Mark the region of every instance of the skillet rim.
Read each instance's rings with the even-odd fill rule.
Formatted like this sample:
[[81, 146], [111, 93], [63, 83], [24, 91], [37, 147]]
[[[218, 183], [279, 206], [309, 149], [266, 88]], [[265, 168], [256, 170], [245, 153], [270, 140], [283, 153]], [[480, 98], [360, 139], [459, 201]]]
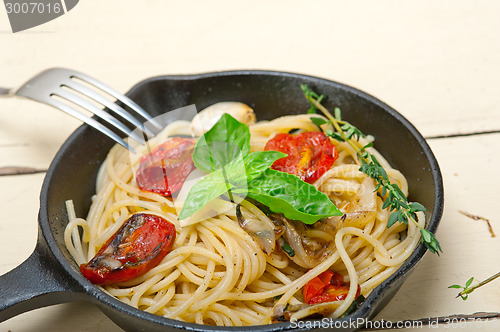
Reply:
[[[75, 270], [60, 248], [50, 228], [48, 212], [47, 194], [51, 183], [57, 176], [55, 169], [72, 144], [88, 129], [88, 125], [83, 124], [72, 133], [62, 145], [50, 165], [43, 183], [40, 196], [39, 225], [50, 250], [63, 269], [84, 288], [85, 294], [107, 314], [107, 310], [102, 308], [103, 304], [126, 315], [168, 327], [197, 331], [236, 331], [239, 327], [217, 327], [183, 322], [151, 314], [135, 308], [120, 301], [91, 283]], [[441, 219], [444, 207], [444, 188], [441, 172], [437, 161], [425, 139], [411, 123], [401, 114], [385, 103], [371, 95], [357, 88], [325, 78], [296, 73], [267, 70], [231, 70], [223, 71], [207, 72], [199, 74], [153, 76], [138, 82], [125, 94], [131, 95], [142, 86], [155, 81], [195, 81], [200, 79], [239, 76], [264, 76], [287, 77], [334, 86], [364, 99], [382, 109], [399, 122], [416, 140], [431, 168], [430, 170], [434, 184], [434, 203], [433, 212], [426, 225], [426, 229], [435, 233]], [[391, 287], [397, 284], [398, 280], [412, 272], [417, 263], [421, 260], [427, 249], [424, 245], [420, 244], [399, 269], [374, 289], [358, 309], [351, 315], [337, 321], [348, 321], [363, 317], [370, 320], [374, 315], [374, 305], [383, 298], [384, 293], [389, 292]], [[248, 331], [282, 331], [293, 330], [300, 331], [301, 329], [292, 327], [290, 322], [265, 325], [261, 325], [245, 327]]]

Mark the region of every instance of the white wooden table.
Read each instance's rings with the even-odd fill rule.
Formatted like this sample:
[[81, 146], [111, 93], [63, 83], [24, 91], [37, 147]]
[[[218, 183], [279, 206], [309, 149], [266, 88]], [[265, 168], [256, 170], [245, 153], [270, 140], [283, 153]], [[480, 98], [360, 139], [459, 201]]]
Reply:
[[[401, 1], [397, 0], [367, 1], [195, 1], [187, 2], [151, 0], [145, 2], [117, 0], [83, 0], [69, 13], [51, 22], [24, 32], [12, 34], [4, 11], [0, 8], [0, 86], [16, 87], [44, 68], [59, 66], [76, 69], [96, 77], [123, 92], [142, 79], [161, 74], [183, 74], [232, 69], [266, 69], [296, 72], [324, 77], [360, 88], [388, 103], [410, 120], [427, 139], [440, 164], [445, 183], [445, 211], [437, 235], [445, 252], [439, 257], [427, 254], [392, 301], [376, 318], [394, 321], [480, 312], [500, 312], [500, 279], [477, 290], [465, 301], [455, 299], [456, 291], [447, 288], [450, 284], [463, 283], [472, 276], [481, 281], [500, 270], [499, 170], [500, 158], [500, 3], [496, 1]], [[40, 168], [41, 174], [0, 176], [0, 275], [11, 270], [29, 256], [35, 246], [37, 225], [38, 197], [44, 173], [61, 144], [80, 123], [56, 110], [33, 102], [19, 99], [0, 99], [0, 167], [18, 166]], [[117, 327], [93, 305], [82, 303], [69, 303], [28, 312], [0, 324], [0, 331], [120, 331]], [[498, 331], [500, 320], [467, 323], [466, 327], [484, 331]], [[476, 221], [460, 214], [459, 209], [487, 218], [499, 237], [492, 238], [484, 221]], [[454, 327], [441, 324], [438, 328], [425, 327], [421, 330], [448, 330]]]

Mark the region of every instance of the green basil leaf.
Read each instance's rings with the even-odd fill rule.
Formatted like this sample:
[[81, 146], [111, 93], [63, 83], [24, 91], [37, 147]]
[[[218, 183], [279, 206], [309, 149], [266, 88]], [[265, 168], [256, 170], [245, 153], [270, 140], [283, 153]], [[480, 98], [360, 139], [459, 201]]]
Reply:
[[241, 156], [239, 156], [221, 169], [213, 172], [207, 175], [193, 186], [189, 192], [179, 215], [179, 220], [185, 219], [204, 207], [212, 200], [226, 193], [228, 194], [229, 199], [239, 202], [241, 201], [241, 197], [233, 197], [232, 190], [233, 187], [237, 187], [239, 190], [238, 194], [242, 196], [246, 196], [247, 186], [247, 178], [245, 172], [245, 165]]
[[[243, 196], [245, 196], [245, 192], [247, 189], [248, 178], [246, 172], [246, 166], [243, 159], [240, 154], [239, 156], [227, 165], [223, 167], [222, 171], [225, 181], [230, 184], [230, 187], [234, 187], [239, 188]], [[229, 198], [234, 201], [231, 193], [229, 193]], [[237, 199], [236, 203], [241, 202], [241, 199]]]
[[250, 152], [250, 132], [248, 126], [236, 120], [229, 114], [225, 113], [210, 130], [203, 135], [198, 141], [195, 147], [192, 158], [196, 167], [206, 172], [211, 172], [220, 169], [238, 157], [238, 155], [245, 156]]
[[198, 140], [193, 155], [193, 160], [196, 167], [207, 172], [212, 172], [193, 186], [189, 192], [179, 216], [179, 220], [187, 218], [202, 208], [212, 200], [226, 192], [232, 201], [234, 193], [238, 199], [245, 197], [252, 198], [269, 207], [271, 211], [282, 213], [288, 218], [311, 224], [324, 217], [342, 215], [329, 198], [313, 186], [301, 180], [297, 176], [269, 169], [272, 164], [278, 159], [286, 157], [284, 153], [273, 151], [254, 152], [250, 155], [250, 132], [248, 126], [241, 123], [228, 114], [224, 114], [214, 126]]
[[218, 170], [211, 173], [206, 176], [195, 184], [190, 190], [177, 219], [182, 220], [192, 215], [214, 199], [227, 192], [228, 190], [228, 185], [225, 181], [222, 170]]
[[287, 154], [281, 152], [275, 151], [261, 151], [257, 152], [253, 152], [244, 157], [243, 162], [244, 160], [248, 182], [255, 178], [259, 176], [273, 164], [277, 160], [283, 158], [287, 156]]
[[282, 213], [288, 218], [294, 220], [299, 220], [307, 224], [311, 224], [322, 218], [332, 216], [340, 216], [342, 214], [327, 196], [312, 185], [305, 182], [296, 176], [286, 173], [270, 169], [267, 169], [258, 177], [249, 182], [247, 196], [269, 207], [270, 210], [276, 213]]

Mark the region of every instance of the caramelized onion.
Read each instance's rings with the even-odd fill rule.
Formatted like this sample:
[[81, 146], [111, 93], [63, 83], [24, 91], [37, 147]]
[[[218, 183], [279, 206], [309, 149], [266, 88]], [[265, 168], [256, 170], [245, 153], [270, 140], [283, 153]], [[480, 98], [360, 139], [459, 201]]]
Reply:
[[375, 185], [373, 179], [367, 177], [362, 181], [360, 189], [350, 202], [343, 207], [340, 208], [345, 214], [339, 217], [329, 217], [328, 220], [339, 229], [345, 227], [353, 227], [362, 228], [375, 217], [377, 211], [377, 207]]
[[[294, 257], [288, 257], [299, 266], [310, 269], [319, 264], [332, 250], [333, 244], [322, 240], [310, 237], [306, 235], [307, 229], [312, 226], [307, 226], [301, 222], [288, 220], [281, 214], [273, 214], [269, 216], [274, 223], [284, 225], [284, 232], [282, 236], [293, 250], [295, 254]], [[317, 222], [314, 227], [321, 227], [322, 222]]]
[[236, 207], [236, 212], [237, 218], [241, 228], [247, 232], [256, 242], [263, 251], [263, 252], [267, 254], [271, 254], [275, 249], [276, 240], [274, 224], [270, 221], [266, 221], [265, 219], [258, 218], [254, 215], [247, 213], [244, 209], [242, 213], [239, 203]]

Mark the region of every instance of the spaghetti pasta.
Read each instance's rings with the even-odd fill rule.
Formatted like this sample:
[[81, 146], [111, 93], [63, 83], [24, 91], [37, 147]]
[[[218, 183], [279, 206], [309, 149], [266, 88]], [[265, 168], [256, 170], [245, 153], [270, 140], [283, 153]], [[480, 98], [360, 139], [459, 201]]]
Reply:
[[[375, 188], [373, 180], [358, 170], [355, 151], [345, 142], [332, 141], [339, 153], [339, 157], [333, 164], [313, 185], [328, 196], [345, 215], [341, 217], [330, 217], [311, 226], [285, 219], [286, 238], [295, 253], [292, 258], [277, 246], [273, 252], [266, 254], [247, 231], [239, 225], [234, 202], [226, 212], [199, 221], [180, 224], [173, 199], [139, 189], [133, 176], [142, 155], [146, 154], [146, 147], [136, 147], [139, 155], [132, 155], [118, 144], [111, 149], [99, 173], [96, 185], [97, 191], [86, 219], [76, 217], [70, 200], [67, 206], [70, 221], [65, 230], [65, 241], [67, 248], [78, 264], [87, 263], [132, 214], [144, 211], [164, 218], [175, 225], [177, 235], [171, 252], [155, 267], [146, 273], [132, 280], [102, 287], [109, 294], [130, 305], [145, 311], [170, 318], [193, 323], [227, 326], [239, 326], [268, 324], [284, 316], [288, 319], [301, 319], [319, 312], [333, 318], [341, 316], [355, 299], [358, 286], [365, 297], [379, 284], [398, 269], [418, 245], [420, 234], [416, 225], [397, 223], [387, 229], [389, 214]], [[339, 272], [350, 285], [348, 295], [342, 300], [311, 305], [306, 305], [301, 290], [308, 282], [328, 269]], [[250, 125], [252, 151], [262, 151], [267, 142], [278, 133], [319, 131], [307, 115], [296, 115]], [[149, 142], [154, 147], [170, 137], [189, 132], [190, 122], [178, 121], [171, 124]], [[407, 196], [408, 190], [406, 179], [400, 172], [392, 168], [383, 157], [372, 148], [393, 183], [397, 183]], [[272, 224], [272, 218], [249, 201], [239, 206], [245, 219], [260, 219]], [[423, 226], [425, 221], [422, 213], [418, 213], [418, 223]]]

